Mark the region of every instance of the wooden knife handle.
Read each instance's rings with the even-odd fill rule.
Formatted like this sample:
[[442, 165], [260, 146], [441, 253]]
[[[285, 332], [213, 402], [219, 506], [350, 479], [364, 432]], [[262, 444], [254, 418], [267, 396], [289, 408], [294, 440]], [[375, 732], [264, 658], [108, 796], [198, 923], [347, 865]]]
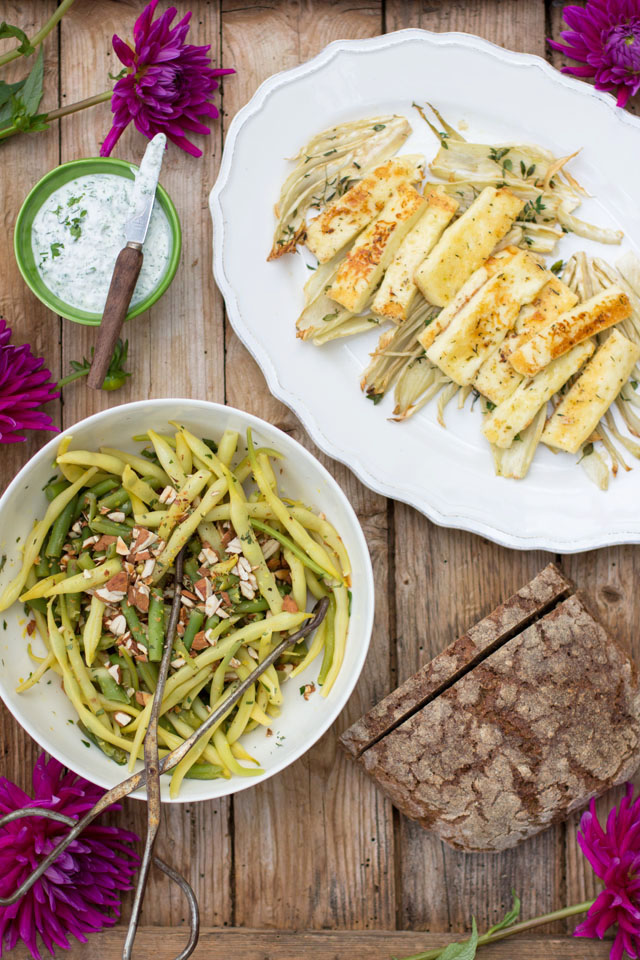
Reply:
[[127, 245], [121, 250], [116, 261], [98, 334], [92, 363], [87, 382], [89, 387], [96, 390], [101, 388], [104, 380], [133, 295], [143, 260], [143, 253], [139, 246]]

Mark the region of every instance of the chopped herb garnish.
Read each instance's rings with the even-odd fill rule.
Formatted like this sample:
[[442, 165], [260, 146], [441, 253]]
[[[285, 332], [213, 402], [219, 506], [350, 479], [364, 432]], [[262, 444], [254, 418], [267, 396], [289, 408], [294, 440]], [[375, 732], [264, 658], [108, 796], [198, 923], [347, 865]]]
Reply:
[[489, 400], [486, 400], [485, 403], [487, 411], [491, 412], [491, 411], [495, 410], [496, 406], [496, 404]]
[[590, 443], [585, 444], [582, 450], [582, 455], [577, 463], [581, 463], [583, 459], [591, 455], [594, 451], [594, 446], [592, 442], [588, 442]]
[[376, 405], [382, 400], [383, 394], [381, 393], [368, 393], [366, 398], [373, 402], [374, 405]]
[[564, 268], [564, 260], [560, 259], [553, 264], [550, 269], [558, 277]]
[[381, 131], [381, 130], [385, 129], [386, 125], [378, 123], [373, 126], [373, 130], [377, 132]]
[[322, 321], [325, 322], [329, 321], [333, 319], [337, 318], [339, 312], [336, 309], [336, 311], [330, 314], [323, 316]]
[[60, 256], [60, 252], [64, 247], [64, 243], [60, 242], [55, 242], [50, 245], [51, 253], [52, 258], [56, 258]]

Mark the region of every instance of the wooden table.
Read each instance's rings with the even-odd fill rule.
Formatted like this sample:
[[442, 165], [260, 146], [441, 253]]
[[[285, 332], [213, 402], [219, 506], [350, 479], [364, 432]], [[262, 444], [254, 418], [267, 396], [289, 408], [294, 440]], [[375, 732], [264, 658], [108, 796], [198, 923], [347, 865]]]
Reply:
[[[575, 844], [577, 817], [502, 855], [461, 855], [400, 816], [337, 747], [337, 734], [395, 685], [536, 573], [551, 557], [539, 552], [512, 552], [465, 533], [439, 529], [409, 507], [388, 501], [364, 488], [348, 470], [313, 450], [340, 481], [358, 512], [371, 549], [377, 588], [376, 622], [371, 650], [362, 678], [343, 715], [311, 752], [282, 774], [232, 798], [197, 805], [166, 807], [159, 854], [186, 872], [199, 896], [204, 932], [197, 958], [257, 960], [295, 958], [386, 958], [435, 946], [467, 931], [473, 913], [481, 930], [504, 914], [513, 887], [522, 895], [524, 918], [596, 895], [594, 880]], [[113, 404], [150, 397], [194, 397], [232, 404], [266, 418], [314, 449], [294, 415], [270, 396], [262, 375], [229, 326], [211, 274], [211, 229], [207, 200], [218, 171], [225, 129], [265, 77], [312, 57], [333, 39], [374, 35], [410, 26], [475, 33], [504, 46], [549, 57], [544, 36], [560, 31], [562, 4], [553, 0], [317, 0], [242, 2], [238, 0], [176, 0], [181, 12], [193, 8], [193, 42], [211, 43], [215, 61], [238, 71], [224, 83], [222, 120], [202, 144], [206, 155], [197, 161], [171, 148], [161, 176], [178, 208], [185, 234], [182, 261], [175, 281], [160, 303], [128, 329], [133, 377], [116, 395], [90, 392], [81, 382], [65, 389], [64, 402], [51, 404], [51, 413], [62, 427]], [[89, 353], [94, 331], [56, 318], [31, 295], [20, 277], [12, 252], [13, 223], [25, 194], [42, 175], [61, 162], [96, 154], [111, 122], [107, 103], [54, 124], [47, 132], [18, 137], [1, 146], [0, 312], [14, 329], [14, 342], [30, 341], [57, 376], [68, 372], [69, 362]], [[108, 72], [120, 70], [110, 43], [114, 31], [127, 38], [143, 0], [78, 0], [46, 44], [46, 92], [42, 107], [50, 109], [102, 92]], [[640, 655], [639, 606], [635, 601], [640, 559], [638, 548], [620, 547], [560, 559], [563, 570], [591, 593], [605, 622]], [[152, 872], [136, 957], [174, 957], [183, 943], [186, 908], [176, 888]], [[606, 958], [608, 945], [570, 939], [561, 924], [544, 938], [510, 941], [479, 955], [490, 958]], [[38, 748], [2, 708], [2, 772], [27, 789]], [[1, 16], [33, 33], [55, 8], [55, 0], [4, 0]], [[24, 444], [0, 449], [0, 486], [5, 486], [46, 437], [39, 435]], [[69, 957], [119, 958], [123, 931], [119, 927], [71, 950]], [[146, 143], [133, 128], [123, 136], [113, 155], [137, 161]], [[143, 805], [130, 800], [117, 819], [144, 832]]]

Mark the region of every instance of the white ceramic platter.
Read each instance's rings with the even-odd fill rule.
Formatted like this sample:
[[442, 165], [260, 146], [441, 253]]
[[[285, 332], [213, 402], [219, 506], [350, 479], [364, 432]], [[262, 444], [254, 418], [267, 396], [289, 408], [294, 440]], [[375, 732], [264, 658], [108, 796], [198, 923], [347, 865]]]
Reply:
[[640, 154], [640, 121], [615, 107], [613, 98], [554, 70], [540, 58], [507, 51], [471, 35], [406, 30], [376, 38], [332, 43], [311, 62], [268, 79], [231, 122], [220, 173], [210, 199], [215, 241], [214, 271], [235, 330], [262, 368], [272, 392], [297, 414], [312, 437], [326, 453], [348, 465], [365, 484], [382, 494], [409, 503], [440, 525], [468, 530], [510, 547], [567, 553], [624, 542], [640, 542], [640, 467], [611, 481], [609, 492], [600, 492], [576, 465], [577, 458], [540, 448], [525, 481], [495, 478], [490, 450], [481, 433], [481, 412], [447, 408], [447, 430], [438, 425], [433, 402], [404, 424], [391, 423], [392, 395], [375, 407], [359, 390], [359, 378], [379, 335], [376, 331], [319, 348], [295, 339], [295, 322], [303, 303], [302, 288], [308, 274], [303, 258], [297, 255], [266, 263], [274, 226], [273, 204], [291, 167], [287, 160], [316, 132], [343, 121], [388, 112], [407, 115], [415, 132], [400, 152], [423, 152], [430, 161], [439, 143], [411, 106], [413, 101], [434, 103], [453, 125], [462, 125], [466, 139], [492, 143], [506, 140], [539, 143], [561, 156], [583, 148], [569, 168], [594, 197], [583, 203], [576, 215], [601, 225], [622, 227], [626, 236], [622, 247], [606, 247], [569, 235], [559, 244], [559, 258], [583, 248], [612, 262], [631, 245], [640, 250], [640, 195], [637, 159]]
[[[281, 490], [325, 513], [341, 534], [352, 563], [352, 611], [344, 663], [330, 694], [325, 700], [317, 691], [306, 702], [300, 694], [300, 686], [316, 679], [319, 663], [311, 664], [297, 680], [283, 686], [284, 701], [280, 717], [274, 720], [272, 738], [261, 727], [243, 738], [243, 745], [259, 761], [266, 773], [260, 776], [210, 780], [184, 780], [177, 802], [212, 799], [254, 786], [288, 766], [310, 748], [335, 720], [349, 698], [364, 664], [372, 627], [374, 604], [373, 576], [365, 539], [355, 514], [340, 487], [320, 463], [300, 444], [273, 426], [242, 411], [212, 403], [183, 399], [160, 399], [127, 404], [106, 410], [78, 423], [46, 444], [27, 464], [0, 498], [0, 555], [6, 555], [5, 567], [0, 573], [0, 593], [21, 566], [21, 545], [37, 517], [42, 517], [47, 504], [42, 489], [50, 476], [60, 437], [72, 435], [74, 449], [110, 446], [133, 451], [140, 448], [130, 438], [151, 428], [166, 430], [168, 420], [178, 420], [201, 436], [219, 437], [227, 428], [239, 431], [242, 439], [250, 426], [257, 443], [278, 449], [284, 456]], [[49, 673], [34, 687], [20, 695], [15, 688], [33, 669], [24, 635], [26, 621], [23, 606], [17, 603], [0, 615], [0, 697], [24, 729], [47, 751], [76, 772], [108, 790], [126, 777], [126, 768], [118, 766], [84, 738], [75, 725], [76, 715], [55, 674]], [[162, 800], [169, 800], [168, 778], [162, 778]], [[45, 653], [41, 639], [34, 639], [34, 653]], [[134, 796], [145, 796], [140, 790]]]

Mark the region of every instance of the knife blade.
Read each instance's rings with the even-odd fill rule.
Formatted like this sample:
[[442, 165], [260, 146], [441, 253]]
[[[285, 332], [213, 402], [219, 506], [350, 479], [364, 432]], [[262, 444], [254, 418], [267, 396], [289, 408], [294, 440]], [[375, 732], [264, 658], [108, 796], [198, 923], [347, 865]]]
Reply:
[[164, 156], [166, 141], [166, 134], [159, 133], [151, 140], [146, 149], [138, 171], [135, 178], [133, 201], [134, 214], [125, 225], [125, 238], [128, 243], [143, 244], [146, 237], [155, 199], [156, 189]]
[[166, 144], [166, 136], [158, 133], [148, 145], [135, 178], [133, 197], [133, 214], [125, 224], [125, 245], [119, 254], [115, 264], [99, 330], [93, 359], [87, 380], [88, 387], [98, 390], [102, 387], [113, 353], [133, 295], [143, 262], [142, 246], [145, 240], [154, 205], [156, 190]]

